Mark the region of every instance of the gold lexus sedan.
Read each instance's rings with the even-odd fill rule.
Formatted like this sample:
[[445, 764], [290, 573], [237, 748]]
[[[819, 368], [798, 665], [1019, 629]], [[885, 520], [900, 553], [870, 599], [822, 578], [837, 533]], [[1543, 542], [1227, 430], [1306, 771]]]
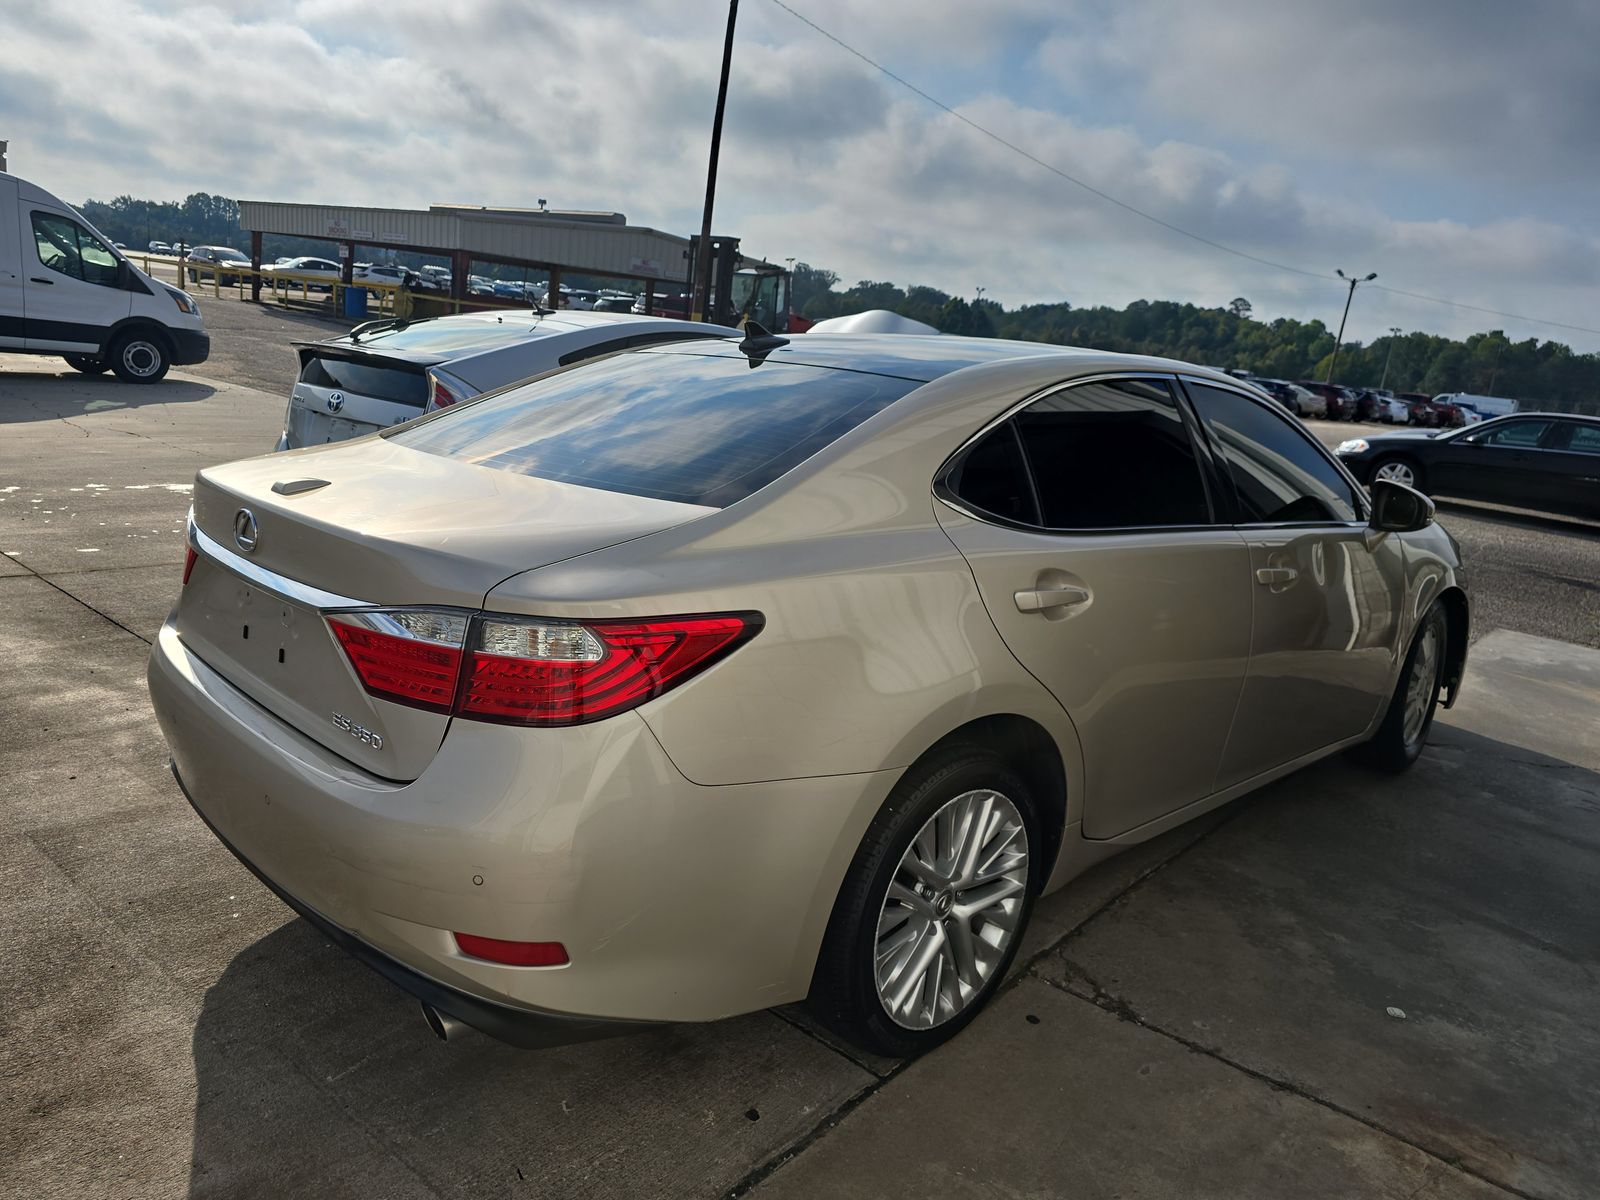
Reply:
[[1438, 700], [1453, 701], [1467, 657], [1468, 603], [1456, 546], [1419, 493], [1384, 481], [1369, 496], [1293, 417], [1236, 379], [1177, 362], [991, 340], [850, 335], [779, 338], [755, 332], [630, 351], [530, 381], [360, 440], [228, 464], [198, 475], [182, 593], [151, 654], [148, 684], [179, 782], [215, 834], [298, 913], [411, 994], [443, 1037], [466, 1025], [527, 1047], [730, 1015], [803, 999], [839, 1034], [876, 1053], [915, 1055], [958, 1032], [995, 992], [1017, 950], [1033, 902], [1096, 861], [1347, 747], [1382, 769], [1406, 768], [1422, 750]]

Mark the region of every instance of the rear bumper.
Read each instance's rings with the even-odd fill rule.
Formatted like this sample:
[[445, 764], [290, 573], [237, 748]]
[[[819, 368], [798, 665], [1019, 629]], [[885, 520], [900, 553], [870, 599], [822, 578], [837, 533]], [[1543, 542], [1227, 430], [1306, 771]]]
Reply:
[[174, 353], [172, 361], [174, 365], [189, 365], [204, 362], [209, 357], [210, 341], [208, 334], [201, 330], [177, 329], [168, 329], [168, 334], [172, 341]]
[[267, 876], [221, 833], [191, 796], [174, 762], [172, 769], [174, 778], [199, 817], [224, 846], [275, 895], [339, 947], [423, 1003], [505, 1043], [525, 1048], [542, 1048], [633, 1033], [653, 1027], [654, 1022], [596, 1019], [510, 1006], [489, 1001], [425, 976], [318, 913]]
[[[637, 713], [567, 729], [524, 729], [457, 720], [418, 780], [397, 783], [369, 775], [260, 707], [190, 651], [169, 621], [151, 649], [149, 692], [177, 773], [192, 804], [215, 833], [297, 911], [406, 990], [464, 1022], [523, 1046], [605, 1035], [618, 1023], [706, 1021], [804, 998], [841, 878], [897, 772], [718, 786], [699, 786], [681, 776]], [[560, 941], [571, 957], [566, 967], [520, 969], [462, 955], [450, 931], [514, 940]]]

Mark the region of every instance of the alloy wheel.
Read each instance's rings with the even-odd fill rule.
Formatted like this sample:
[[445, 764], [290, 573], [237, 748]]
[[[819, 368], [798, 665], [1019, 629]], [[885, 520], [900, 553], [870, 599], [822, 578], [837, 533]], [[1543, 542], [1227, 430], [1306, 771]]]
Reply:
[[906, 850], [892, 877], [879, 915], [873, 969], [878, 995], [887, 1016], [906, 1029], [928, 1029], [950, 1020], [972, 1004], [1006, 958], [1022, 915], [1029, 870], [1027, 830], [1016, 805], [998, 791], [982, 789], [965, 792], [946, 803], [927, 821]]
[[1402, 462], [1388, 462], [1378, 467], [1374, 477], [1379, 480], [1389, 481], [1409, 487], [1414, 487], [1416, 478], [1414, 470], [1408, 465]]
[[1430, 622], [1421, 634], [1407, 687], [1402, 733], [1406, 746], [1413, 745], [1421, 736], [1437, 691], [1441, 638], [1437, 624]]

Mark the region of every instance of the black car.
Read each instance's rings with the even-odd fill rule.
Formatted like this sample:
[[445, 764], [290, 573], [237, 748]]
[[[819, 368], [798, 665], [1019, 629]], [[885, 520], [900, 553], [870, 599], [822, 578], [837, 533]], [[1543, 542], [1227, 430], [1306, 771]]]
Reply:
[[1446, 432], [1409, 431], [1367, 435], [1342, 442], [1335, 452], [1363, 483], [1386, 478], [1437, 496], [1446, 496], [1600, 519], [1600, 418], [1569, 414], [1519, 413]]

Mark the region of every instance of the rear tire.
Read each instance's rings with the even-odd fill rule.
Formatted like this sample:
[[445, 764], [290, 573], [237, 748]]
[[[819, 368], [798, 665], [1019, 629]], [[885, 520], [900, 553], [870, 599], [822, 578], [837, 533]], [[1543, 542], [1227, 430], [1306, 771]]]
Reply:
[[148, 384], [157, 382], [166, 376], [171, 364], [171, 354], [164, 340], [158, 335], [140, 329], [121, 334], [112, 344], [109, 356], [110, 366], [119, 379], [127, 383]]
[[872, 823], [840, 888], [814, 974], [808, 1003], [819, 1022], [868, 1052], [899, 1057], [917, 1056], [953, 1037], [979, 1013], [1003, 980], [1021, 942], [1040, 879], [1042, 845], [1035, 804], [1024, 781], [996, 754], [979, 746], [958, 743], [909, 769]]
[[111, 368], [111, 364], [105, 360], [91, 355], [69, 354], [63, 356], [68, 365], [75, 370], [87, 375], [96, 375], [104, 373]]
[[1410, 767], [1421, 754], [1436, 711], [1448, 646], [1448, 616], [1437, 601], [1425, 614], [1414, 636], [1387, 712], [1376, 734], [1354, 751], [1355, 758], [1376, 769], [1397, 773]]

